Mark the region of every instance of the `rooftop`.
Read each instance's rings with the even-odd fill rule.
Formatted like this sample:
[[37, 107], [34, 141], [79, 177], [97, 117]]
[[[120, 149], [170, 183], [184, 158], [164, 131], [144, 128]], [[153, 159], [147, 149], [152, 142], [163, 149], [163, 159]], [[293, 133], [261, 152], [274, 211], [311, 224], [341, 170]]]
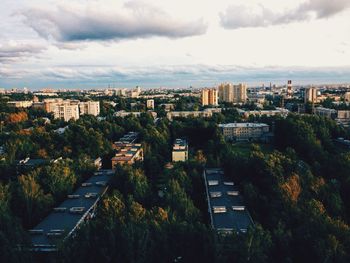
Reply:
[[97, 172], [80, 186], [74, 193], [67, 196], [67, 199], [58, 206], [34, 228], [29, 231], [31, 235], [31, 240], [33, 245], [33, 249], [37, 251], [53, 251], [57, 250], [56, 245], [57, 243], [73, 233], [77, 226], [84, 221], [85, 218], [92, 217], [94, 216], [93, 208], [107, 189], [107, 183], [113, 174], [113, 170], [101, 170]]
[[225, 178], [223, 171], [219, 169], [206, 169], [204, 172], [204, 177], [206, 185], [208, 204], [211, 219], [212, 227], [219, 231], [229, 232], [236, 231], [245, 233], [249, 226], [254, 224], [250, 215], [244, 204], [242, 196], [240, 195], [238, 187], [231, 181]]
[[188, 146], [187, 141], [184, 139], [176, 139], [174, 142], [173, 147], [173, 151], [180, 151], [187, 150]]

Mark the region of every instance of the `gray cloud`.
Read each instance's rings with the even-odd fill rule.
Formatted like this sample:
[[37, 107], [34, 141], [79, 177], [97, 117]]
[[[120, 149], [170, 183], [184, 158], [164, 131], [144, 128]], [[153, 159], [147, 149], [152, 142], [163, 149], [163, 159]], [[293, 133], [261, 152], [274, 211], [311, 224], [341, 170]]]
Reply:
[[107, 12], [100, 10], [83, 6], [74, 9], [67, 6], [60, 5], [53, 9], [45, 9], [33, 8], [21, 11], [20, 14], [24, 16], [24, 22], [34, 30], [41, 36], [47, 39], [53, 39], [57, 41], [74, 41], [97, 40], [114, 40], [138, 38], [145, 38], [155, 36], [159, 36], [173, 38], [179, 38], [204, 34], [207, 29], [206, 23], [202, 20], [187, 22], [176, 21], [167, 14], [155, 7], [139, 2], [130, 2], [125, 4], [123, 10], [116, 10], [112, 8]]
[[349, 8], [350, 4], [349, 0], [309, 0], [290, 10], [284, 10], [281, 12], [275, 12], [262, 6], [263, 5], [254, 6], [232, 5], [227, 8], [225, 12], [219, 14], [220, 18], [220, 22], [223, 27], [227, 29], [233, 29], [251, 27], [263, 27], [273, 25], [285, 24], [293, 22], [307, 21], [308, 20], [329, 18]]
[[40, 44], [33, 43], [15, 42], [9, 42], [4, 44], [0, 44], [0, 63], [6, 63], [19, 62], [23, 61], [23, 60], [33, 56], [36, 56], [47, 48], [44, 45]]

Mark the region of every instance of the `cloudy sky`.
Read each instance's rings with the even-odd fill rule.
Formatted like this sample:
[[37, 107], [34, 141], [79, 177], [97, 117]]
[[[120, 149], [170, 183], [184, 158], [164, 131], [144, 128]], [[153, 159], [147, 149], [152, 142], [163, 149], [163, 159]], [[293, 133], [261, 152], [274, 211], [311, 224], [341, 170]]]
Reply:
[[350, 82], [350, 0], [216, 0], [129, 0], [125, 1], [117, 0], [1, 0], [0, 17], [0, 87], [6, 88], [19, 87], [40, 88], [44, 87], [71, 88], [108, 87], [132, 87], [138, 85], [146, 87], [171, 87], [210, 86], [224, 81], [247, 82], [252, 85], [264, 83], [285, 83], [288, 78], [299, 84], [336, 83]]

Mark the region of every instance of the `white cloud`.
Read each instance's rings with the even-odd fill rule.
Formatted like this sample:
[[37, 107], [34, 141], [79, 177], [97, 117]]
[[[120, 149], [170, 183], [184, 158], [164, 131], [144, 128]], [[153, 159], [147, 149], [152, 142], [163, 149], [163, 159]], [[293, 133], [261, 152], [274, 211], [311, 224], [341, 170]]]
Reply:
[[0, 43], [0, 63], [19, 62], [20, 62], [30, 57], [36, 56], [40, 53], [46, 49], [46, 47], [42, 44], [27, 42], [8, 41], [4, 43]]
[[25, 17], [24, 21], [28, 25], [41, 36], [47, 39], [53, 39], [57, 41], [74, 41], [97, 40], [118, 40], [123, 39], [146, 38], [157, 36], [173, 38], [179, 38], [204, 34], [208, 28], [202, 18], [194, 21], [178, 21], [169, 14], [158, 8], [144, 2], [128, 2], [121, 7], [116, 6], [108, 6], [108, 9], [102, 5], [65, 5], [61, 4], [56, 6], [56, 8], [28, 8], [19, 13]]
[[220, 18], [220, 22], [223, 27], [227, 29], [233, 29], [249, 27], [263, 27], [273, 25], [285, 24], [293, 22], [308, 21], [306, 20], [329, 18], [349, 8], [350, 4], [350, 0], [307, 0], [307, 1], [294, 8], [284, 10], [280, 12], [271, 10], [263, 6], [262, 4], [258, 5], [230, 5], [226, 10], [226, 11], [219, 14]]

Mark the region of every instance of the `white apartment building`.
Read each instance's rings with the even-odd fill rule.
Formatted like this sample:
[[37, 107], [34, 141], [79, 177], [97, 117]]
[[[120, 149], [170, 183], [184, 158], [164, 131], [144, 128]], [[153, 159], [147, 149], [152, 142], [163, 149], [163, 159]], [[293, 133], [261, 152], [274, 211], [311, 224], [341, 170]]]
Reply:
[[59, 104], [55, 105], [53, 112], [55, 120], [56, 119], [63, 119], [66, 121], [68, 121], [72, 119], [75, 120], [79, 119], [79, 102], [75, 101], [71, 101], [67, 100], [69, 101], [65, 101], [61, 104]]
[[146, 105], [147, 109], [152, 109], [153, 110], [155, 106], [154, 105], [154, 100], [153, 99], [149, 99], [146, 101]]
[[262, 123], [230, 123], [226, 124], [220, 124], [218, 125], [222, 132], [226, 140], [227, 139], [239, 141], [250, 140], [255, 140], [260, 139], [269, 132], [269, 125]]
[[172, 161], [174, 162], [183, 161], [187, 161], [188, 159], [188, 145], [186, 140], [182, 139], [176, 139], [173, 146], [172, 155]]
[[79, 105], [80, 115], [86, 114], [95, 115], [93, 116], [98, 116], [100, 113], [100, 102], [98, 101], [88, 101], [86, 102], [80, 102]]

